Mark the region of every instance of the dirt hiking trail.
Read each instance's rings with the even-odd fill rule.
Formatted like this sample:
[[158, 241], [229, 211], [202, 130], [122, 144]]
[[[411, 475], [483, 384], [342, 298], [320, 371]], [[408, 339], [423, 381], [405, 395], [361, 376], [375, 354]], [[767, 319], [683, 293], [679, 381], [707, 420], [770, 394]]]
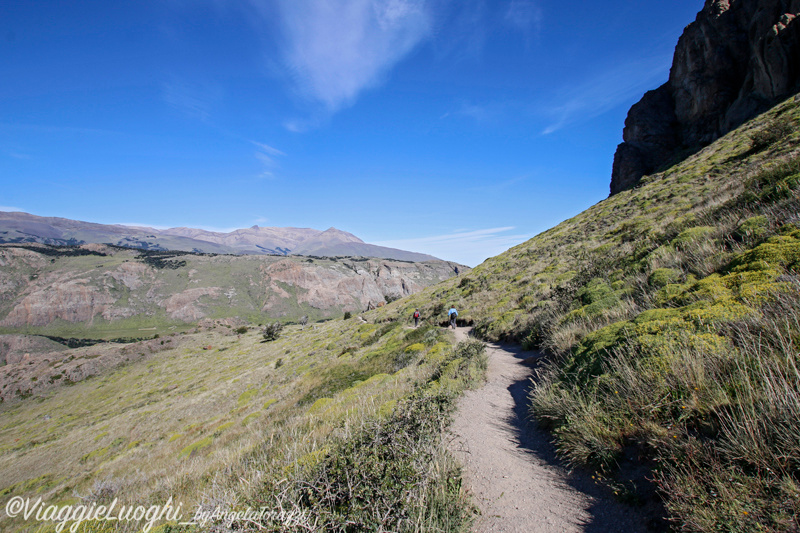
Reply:
[[[533, 352], [523, 352], [520, 347], [488, 343], [486, 349], [489, 360], [487, 383], [478, 390], [467, 391], [459, 401], [454, 421], [450, 429], [449, 449], [464, 467], [465, 487], [480, 511], [473, 529], [477, 533], [490, 532], [558, 533], [575, 532], [648, 532], [645, 522], [635, 508], [621, 504], [609, 497], [607, 489], [597, 486], [587, 474], [567, 471], [557, 459], [551, 436], [527, 421], [527, 400], [534, 363], [540, 354]], [[458, 341], [466, 340], [470, 329], [460, 328], [455, 331]]]

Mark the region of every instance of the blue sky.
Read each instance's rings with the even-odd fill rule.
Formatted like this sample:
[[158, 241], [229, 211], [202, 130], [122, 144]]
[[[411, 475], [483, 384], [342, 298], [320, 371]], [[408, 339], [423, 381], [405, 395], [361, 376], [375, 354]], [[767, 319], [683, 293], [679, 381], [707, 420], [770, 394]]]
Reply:
[[374, 243], [424, 252], [473, 266], [584, 210], [608, 195], [611, 167], [628, 108], [647, 91], [666, 81], [676, 40], [703, 5], [703, 0], [575, 2], [541, 0], [160, 0], [68, 2], [40, 0], [2, 2], [0, 16], [0, 209], [105, 223], [200, 227], [222, 231], [251, 226], [337, 227]]

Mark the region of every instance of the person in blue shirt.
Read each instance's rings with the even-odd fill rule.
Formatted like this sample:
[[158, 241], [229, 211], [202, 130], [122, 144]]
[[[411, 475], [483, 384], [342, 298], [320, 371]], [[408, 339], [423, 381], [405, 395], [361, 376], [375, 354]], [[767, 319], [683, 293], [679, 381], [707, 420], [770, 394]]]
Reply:
[[456, 328], [456, 321], [458, 314], [458, 312], [453, 304], [451, 307], [448, 313], [449, 318], [451, 327], [455, 330]]

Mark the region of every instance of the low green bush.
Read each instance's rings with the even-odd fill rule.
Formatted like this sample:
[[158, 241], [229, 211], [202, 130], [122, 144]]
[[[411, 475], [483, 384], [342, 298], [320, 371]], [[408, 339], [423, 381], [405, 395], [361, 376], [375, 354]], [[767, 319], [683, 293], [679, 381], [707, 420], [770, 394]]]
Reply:
[[679, 282], [682, 276], [682, 273], [674, 269], [668, 268], [660, 268], [652, 271], [648, 278], [648, 284], [657, 289], [663, 288], [670, 284], [674, 284]]
[[794, 129], [791, 123], [787, 120], [775, 119], [757, 131], [750, 135], [751, 149], [755, 151], [762, 151], [778, 142], [792, 133]]
[[299, 463], [296, 475], [279, 486], [267, 488], [284, 508], [295, 508], [308, 513], [319, 531], [388, 531], [409, 532], [428, 531], [467, 532], [471, 523], [472, 511], [461, 483], [460, 469], [444, 450], [441, 441], [443, 430], [450, 421], [460, 390], [481, 382], [485, 377], [486, 359], [483, 343], [470, 341], [458, 345], [436, 364], [427, 382], [396, 404], [387, 418], [375, 418], [344, 440], [317, 453], [313, 459]]
[[758, 240], [766, 236], [769, 229], [769, 222], [766, 216], [761, 215], [761, 216], [750, 217], [741, 224], [739, 226], [734, 234], [734, 238], [738, 241], [743, 242], [750, 242]]
[[279, 338], [284, 326], [282, 323], [277, 322], [273, 322], [265, 326], [262, 331], [264, 342], [268, 342], [276, 340]]

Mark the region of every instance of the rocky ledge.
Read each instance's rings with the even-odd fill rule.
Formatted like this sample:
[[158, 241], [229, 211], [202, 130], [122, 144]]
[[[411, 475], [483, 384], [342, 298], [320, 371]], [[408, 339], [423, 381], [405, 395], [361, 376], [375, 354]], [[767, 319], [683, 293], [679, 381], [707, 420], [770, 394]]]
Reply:
[[623, 141], [615, 153], [610, 190], [612, 195], [635, 186], [642, 176], [695, 152], [753, 117], [800, 90], [800, 0], [707, 0], [695, 21], [686, 28], [677, 45], [668, 82], [649, 92], [630, 110], [625, 123]]

